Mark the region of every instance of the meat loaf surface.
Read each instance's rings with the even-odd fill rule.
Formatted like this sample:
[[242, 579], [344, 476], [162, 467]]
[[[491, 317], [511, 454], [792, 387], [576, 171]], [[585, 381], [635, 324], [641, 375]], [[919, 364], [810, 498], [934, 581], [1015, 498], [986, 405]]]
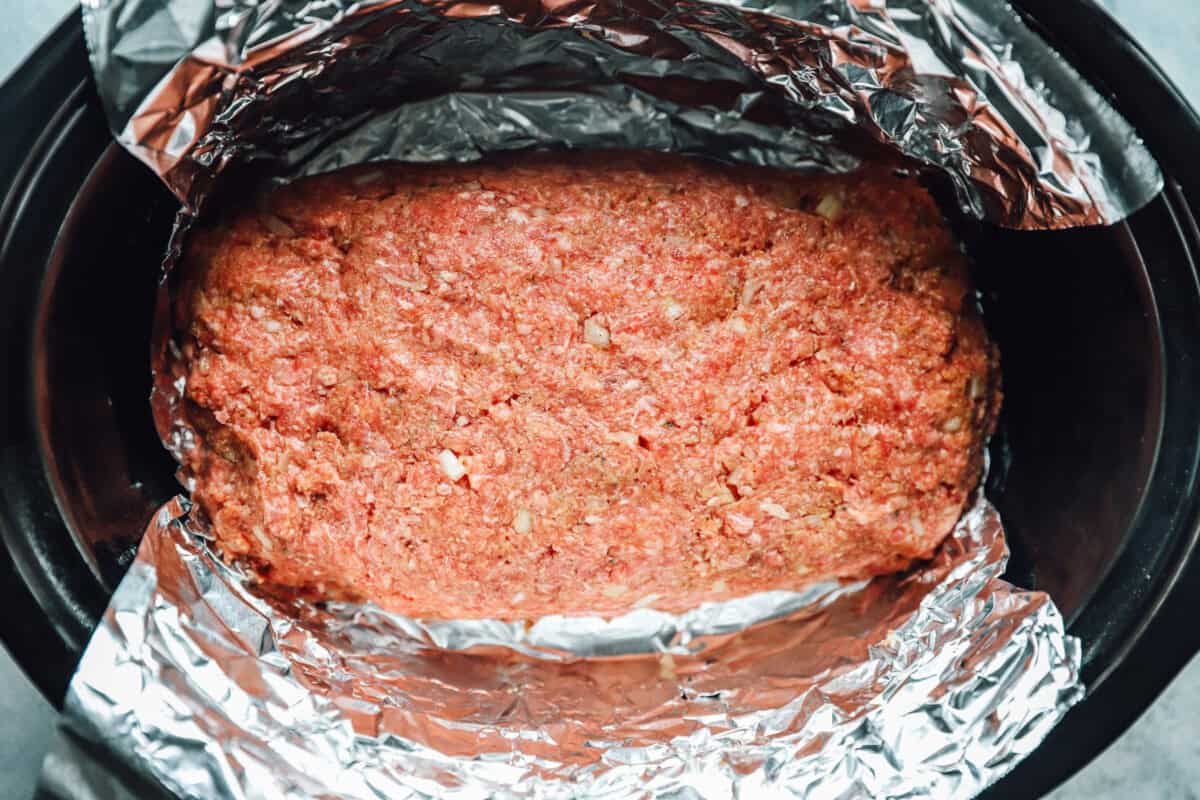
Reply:
[[186, 321], [187, 399], [202, 443], [187, 455], [198, 501], [225, 556], [256, 565], [265, 581], [332, 596], [373, 600], [391, 610], [425, 618], [529, 618], [551, 613], [618, 613], [640, 603], [671, 611], [762, 590], [793, 588], [827, 577], [856, 578], [900, 569], [930, 554], [953, 527], [976, 481], [999, 401], [997, 361], [974, 306], [963, 259], [931, 199], [916, 182], [881, 169], [838, 178], [729, 167], [658, 154], [566, 154], [450, 166], [371, 165], [297, 182], [194, 236], [179, 300]]

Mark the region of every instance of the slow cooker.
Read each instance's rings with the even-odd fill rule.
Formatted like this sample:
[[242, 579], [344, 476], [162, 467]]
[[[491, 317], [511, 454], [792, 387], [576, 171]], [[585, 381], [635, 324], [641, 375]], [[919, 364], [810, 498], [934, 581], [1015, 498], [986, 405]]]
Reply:
[[[1191, 155], [1200, 137], [1200, 119], [1141, 48], [1092, 0], [1018, 0], [1014, 5], [1138, 128], [1166, 174], [1166, 189], [1146, 207], [1118, 226], [1026, 234], [963, 221], [957, 227], [975, 262], [991, 331], [1002, 351], [1006, 398], [1000, 433], [993, 442], [989, 492], [1004, 516], [1012, 550], [1008, 579], [1050, 593], [1084, 646], [1084, 678], [1089, 693], [1037, 750], [985, 797], [1037, 797], [1047, 792], [1100, 752], [1139, 715], [1200, 647], [1200, 630], [1191, 615], [1200, 597], [1200, 403], [1200, 227], [1200, 164]], [[48, 699], [59, 704], [76, 664], [154, 509], [177, 491], [174, 463], [157, 439], [150, 413], [149, 336], [157, 279], [177, 204], [152, 174], [113, 142], [92, 84], [78, 15], [66, 19], [0, 91], [0, 418], [0, 638]]]

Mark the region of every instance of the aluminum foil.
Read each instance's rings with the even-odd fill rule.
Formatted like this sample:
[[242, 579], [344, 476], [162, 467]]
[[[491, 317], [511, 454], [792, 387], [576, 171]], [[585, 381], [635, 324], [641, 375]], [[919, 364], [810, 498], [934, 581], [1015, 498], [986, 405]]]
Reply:
[[[484, 622], [466, 626], [429, 626], [370, 607], [258, 596], [239, 571], [214, 557], [181, 497], [158, 513], [90, 644], [70, 687], [64, 713], [77, 733], [148, 773], [179, 797], [196, 798], [711, 798], [967, 798], [994, 781], [1034, 748], [1080, 696], [1078, 640], [1064, 636], [1062, 619], [1045, 594], [1020, 591], [1000, 580], [1007, 554], [998, 517], [980, 498], [928, 566], [852, 586], [827, 585], [785, 599], [780, 592], [741, 601], [780, 615], [750, 628], [698, 633], [686, 618], [576, 620], [576, 635], [608, 626], [640, 631], [620, 655], [578, 657], [538, 642], [537, 627]], [[713, 622], [729, 607], [700, 609]]]
[[[1080, 649], [1046, 595], [1018, 590], [1000, 580], [1007, 554], [997, 514], [981, 496], [931, 562], [905, 574], [752, 596], [675, 615], [642, 608], [616, 619], [420, 621], [366, 606], [267, 596], [241, 570], [222, 562], [182, 496], [160, 511], [84, 656], [67, 698], [65, 719], [78, 736], [111, 752], [181, 796], [201, 798], [870, 798], [969, 797], [1011, 769], [1080, 697]], [[848, 0], [657, 4], [648, 0], [351, 3], [344, 0], [85, 0], [85, 24], [102, 98], [120, 141], [156, 171], [185, 204], [175, 253], [191, 219], [233, 173], [245, 168], [283, 180], [374, 159], [447, 160], [533, 147], [648, 148], [764, 165], [848, 172], [867, 158], [905, 158], [947, 178], [965, 212], [1017, 227], [1057, 227], [1115, 221], [1147, 201], [1162, 185], [1157, 168], [1128, 125], [999, 0]], [[181, 377], [163, 369], [157, 379], [156, 411], [173, 449], [195, 443], [181, 406]], [[169, 348], [169, 324], [156, 342]]]
[[202, 204], [216, 177], [232, 164], [250, 161], [284, 178], [369, 159], [470, 159], [488, 151], [538, 147], [639, 147], [699, 154], [728, 161], [849, 171], [865, 156], [883, 152], [905, 157], [948, 179], [965, 212], [1016, 228], [1056, 228], [1117, 221], [1147, 202], [1162, 187], [1161, 173], [1134, 131], [1062, 58], [1028, 30], [1004, 0], [728, 0], [721, 2], [638, 0], [135, 0], [83, 0], [85, 28], [102, 99], [121, 142], [150, 166], [193, 212]]

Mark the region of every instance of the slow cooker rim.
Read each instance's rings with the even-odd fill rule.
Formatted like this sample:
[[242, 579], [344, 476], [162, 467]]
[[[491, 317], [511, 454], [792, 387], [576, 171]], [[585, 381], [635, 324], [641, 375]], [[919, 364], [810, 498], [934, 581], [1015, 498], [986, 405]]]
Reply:
[[[61, 541], [66, 528], [28, 542], [15, 533], [25, 524], [53, 525], [41, 463], [22, 447], [19, 433], [0, 442], [0, 541], [0, 576], [6, 608], [1, 640], [42, 692], [59, 704], [75, 662], [91, 634], [94, 618], [88, 610], [102, 593], [99, 586], [85, 581], [64, 596], [60, 589], [79, 575], [70, 564], [55, 564], [58, 556], [77, 553], [77, 544]], [[44, 165], [43, 154], [53, 145], [62, 129], [47, 125], [47, 121], [77, 119], [88, 89], [86, 57], [78, 13], [73, 13], [42, 41], [27, 61], [0, 85], [0, 112], [8, 122], [0, 134], [0, 141], [14, 146], [0, 147], [0, 181], [8, 180], [0, 206], [0, 267], [4, 266], [18, 244], [14, 220], [30, 197], [26, 190]], [[17, 314], [6, 314], [0, 325], [0, 367], [22, 369], [21, 358], [11, 352], [26, 336], [10, 327]], [[27, 405], [24, 392], [0, 396], [0, 425], [9, 420], [19, 425]], [[13, 300], [12, 282], [6, 269], [2, 277]]]
[[[1139, 273], [1138, 291], [1143, 295], [1143, 307], [1148, 313], [1158, 374], [1162, 372], [1167, 359], [1163, 337], [1163, 323], [1158, 299], [1150, 286], [1152, 282], [1148, 265], [1131, 227], [1127, 221], [1115, 226], [1119, 246], [1128, 253], [1126, 261], [1136, 263]], [[1064, 611], [1064, 622], [1069, 630], [1097, 594], [1102, 590], [1127, 548], [1149, 505], [1149, 494], [1144, 487], [1124, 536], [1094, 585], [1078, 602], [1075, 611], [1069, 614]], [[1145, 475], [1151, 481], [1158, 467], [1163, 448], [1166, 408], [1165, 379], [1154, 383], [1154, 402], [1149, 404], [1154, 439]], [[1105, 669], [1087, 688], [1101, 684], [1111, 670]], [[1199, 530], [1193, 534], [1193, 543], [1200, 534]]]
[[[1200, 546], [1200, 516], [1193, 519], [1190, 535], [1180, 541], [1180, 548], [1171, 560], [1175, 567], [1166, 575], [1160, 577], [1161, 587], [1154, 595], [1145, 613], [1112, 656], [1109, 664], [1095, 677], [1087, 688], [1089, 693], [1103, 684], [1125, 660], [1145, 634], [1181, 577], [1191, 564], [1192, 557]], [[1195, 220], [1177, 184], [1170, 182], [1164, 187], [1164, 193], [1175, 202], [1168, 202], [1167, 206], [1177, 224], [1182, 228], [1184, 221], [1189, 221], [1192, 232], [1192, 241], [1200, 244], [1200, 235], [1197, 231]], [[1148, 499], [1147, 495], [1143, 495], [1131, 531], [1139, 524]], [[1164, 430], [1160, 427], [1154, 458], [1156, 467], [1162, 449]], [[1110, 573], [1111, 569], [1101, 579], [1094, 592], [1102, 591]], [[1187, 236], [1183, 235], [1180, 240], [1187, 246]], [[1165, 416], [1165, 408], [1160, 408], [1158, 413]], [[1165, 406], [1165, 392], [1160, 402]], [[1197, 263], [1193, 254], [1192, 263]], [[1159, 356], [1165, 358], [1165, 352]]]

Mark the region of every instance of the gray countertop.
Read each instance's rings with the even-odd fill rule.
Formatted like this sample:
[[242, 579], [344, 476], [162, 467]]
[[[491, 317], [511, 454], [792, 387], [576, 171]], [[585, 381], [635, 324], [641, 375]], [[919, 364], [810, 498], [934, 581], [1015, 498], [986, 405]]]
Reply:
[[[1106, 800], [1110, 798], [1145, 797], [1149, 800], [1200, 800], [1200, 657], [1192, 662], [1134, 726], [1096, 760], [1046, 799], [1051, 800]], [[54, 727], [54, 712], [0, 646], [0, 798], [19, 800], [30, 796]], [[1200, 106], [1200, 3], [1196, 0], [1101, 0], [1146, 47], [1195, 105]], [[4, 0], [0, 13], [0, 77], [6, 76], [74, 4], [73, 0]]]

